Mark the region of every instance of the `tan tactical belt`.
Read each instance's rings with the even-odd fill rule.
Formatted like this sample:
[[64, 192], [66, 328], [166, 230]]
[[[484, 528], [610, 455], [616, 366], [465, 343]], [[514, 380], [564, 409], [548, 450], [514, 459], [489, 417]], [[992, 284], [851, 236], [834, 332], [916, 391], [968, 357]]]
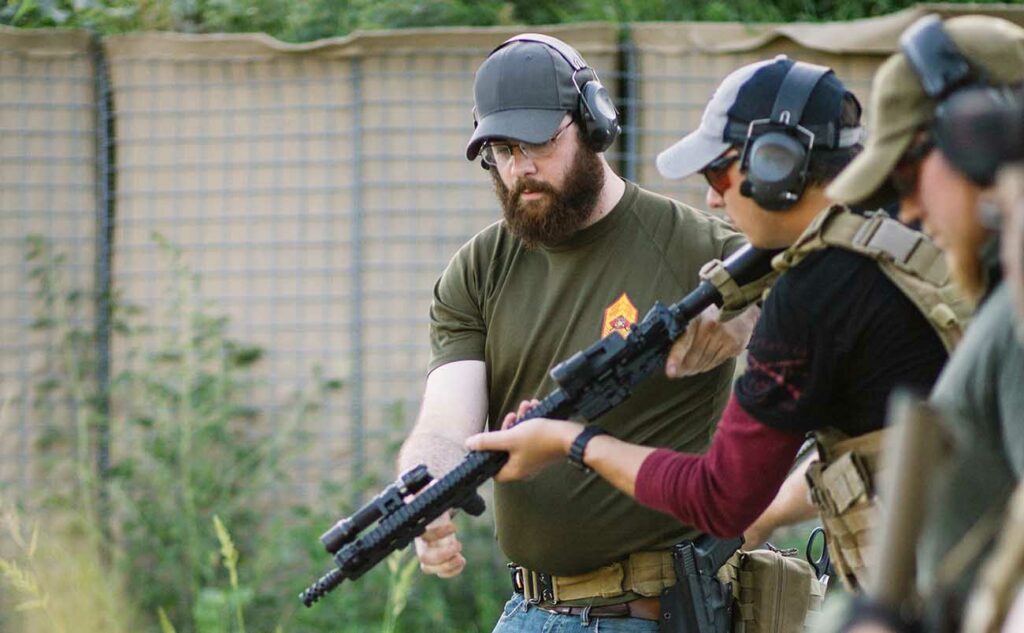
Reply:
[[641, 596], [658, 596], [664, 588], [674, 585], [676, 581], [671, 550], [632, 553], [626, 560], [613, 563], [584, 574], [572, 576], [557, 576], [535, 571], [510, 563], [509, 567], [514, 591], [522, 594], [527, 602], [536, 603], [542, 602], [556, 604], [563, 601], [569, 601], [595, 597], [612, 598], [631, 592]]

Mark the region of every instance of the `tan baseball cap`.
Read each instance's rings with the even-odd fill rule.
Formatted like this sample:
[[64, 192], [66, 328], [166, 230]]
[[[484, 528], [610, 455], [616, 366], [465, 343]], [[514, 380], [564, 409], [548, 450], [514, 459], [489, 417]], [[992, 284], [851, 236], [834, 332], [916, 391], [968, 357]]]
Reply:
[[[826, 190], [829, 197], [839, 202], [854, 203], [868, 199], [882, 185], [910, 144], [916, 132], [931, 122], [938, 103], [926, 95], [919, 78], [903, 53], [897, 53], [883, 63], [874, 77], [869, 109], [866, 113], [868, 132], [865, 148], [839, 175]], [[1012, 85], [1024, 81], [1024, 29], [1003, 19], [987, 16], [970, 15], [952, 18], [944, 22], [944, 28], [959, 50], [991, 85]]]

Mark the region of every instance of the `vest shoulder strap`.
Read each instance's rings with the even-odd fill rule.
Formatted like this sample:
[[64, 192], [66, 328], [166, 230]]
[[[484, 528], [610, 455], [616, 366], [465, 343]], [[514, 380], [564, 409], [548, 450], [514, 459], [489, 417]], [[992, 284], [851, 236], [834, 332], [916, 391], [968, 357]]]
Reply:
[[881, 210], [867, 215], [859, 215], [840, 205], [833, 205], [818, 215], [793, 245], [773, 260], [773, 267], [781, 271], [795, 267], [811, 253], [832, 247], [854, 252], [874, 260], [883, 272], [918, 309], [926, 318], [948, 350], [952, 350], [960, 339], [974, 306], [951, 281], [943, 254], [927, 236], [900, 223]]

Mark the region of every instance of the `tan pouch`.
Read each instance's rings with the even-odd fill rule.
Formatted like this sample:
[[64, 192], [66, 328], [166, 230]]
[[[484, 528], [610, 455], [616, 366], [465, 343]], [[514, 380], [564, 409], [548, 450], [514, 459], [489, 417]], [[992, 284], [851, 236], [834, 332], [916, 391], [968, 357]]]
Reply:
[[782, 551], [774, 549], [763, 549], [738, 553], [717, 573], [720, 581], [732, 583], [734, 600], [733, 633], [802, 633], [812, 617], [821, 610], [825, 589], [809, 563], [796, 555], [796, 551]]

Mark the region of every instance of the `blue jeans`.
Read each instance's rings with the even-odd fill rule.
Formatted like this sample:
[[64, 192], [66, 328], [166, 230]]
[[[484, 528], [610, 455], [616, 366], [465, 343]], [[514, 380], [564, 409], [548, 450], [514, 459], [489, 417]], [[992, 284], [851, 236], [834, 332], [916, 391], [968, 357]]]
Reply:
[[546, 611], [526, 603], [521, 594], [514, 594], [504, 607], [503, 612], [492, 633], [657, 633], [659, 622], [629, 617], [602, 618], [590, 617], [588, 626], [584, 626], [580, 615], [560, 615]]

